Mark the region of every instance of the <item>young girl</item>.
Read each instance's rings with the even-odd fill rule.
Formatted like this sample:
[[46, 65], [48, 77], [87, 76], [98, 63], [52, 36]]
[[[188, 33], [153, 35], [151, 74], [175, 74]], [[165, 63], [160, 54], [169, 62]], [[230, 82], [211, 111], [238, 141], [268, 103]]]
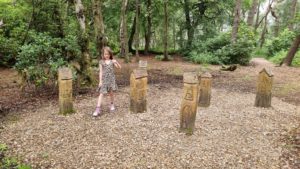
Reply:
[[104, 47], [103, 50], [103, 54], [102, 58], [99, 63], [99, 69], [100, 67], [99, 76], [99, 86], [98, 86], [100, 90], [99, 91], [100, 94], [99, 95], [97, 104], [96, 109], [93, 114], [94, 118], [95, 117], [101, 114], [101, 106], [103, 95], [109, 93], [111, 100], [110, 111], [114, 111], [115, 109], [114, 104], [114, 100], [113, 91], [116, 91], [117, 89], [116, 81], [115, 80], [114, 67], [119, 68], [120, 70], [121, 66], [114, 58], [113, 60], [113, 55], [112, 50], [108, 47]]

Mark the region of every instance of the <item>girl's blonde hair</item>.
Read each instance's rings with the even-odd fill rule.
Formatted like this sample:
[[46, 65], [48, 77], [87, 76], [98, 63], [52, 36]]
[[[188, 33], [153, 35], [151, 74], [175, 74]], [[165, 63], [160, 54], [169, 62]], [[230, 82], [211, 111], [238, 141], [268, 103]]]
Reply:
[[109, 59], [112, 60], [113, 60], [113, 52], [110, 47], [106, 46], [104, 48], [103, 46], [102, 53], [102, 57], [100, 58], [104, 59], [104, 52], [105, 50], [108, 51], [109, 55], [110, 55]]

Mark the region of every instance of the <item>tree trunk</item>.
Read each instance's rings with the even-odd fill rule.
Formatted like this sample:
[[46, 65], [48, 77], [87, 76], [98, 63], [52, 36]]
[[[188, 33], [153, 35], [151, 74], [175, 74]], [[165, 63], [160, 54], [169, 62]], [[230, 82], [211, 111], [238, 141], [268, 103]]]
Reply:
[[78, 78], [80, 79], [79, 81], [83, 80], [88, 82], [88, 84], [92, 84], [92, 83], [94, 80], [90, 64], [90, 60], [89, 49], [88, 50], [89, 43], [88, 34], [86, 30], [86, 23], [84, 12], [84, 7], [81, 0], [75, 0], [75, 8], [77, 20], [78, 20], [81, 32], [79, 40], [79, 46], [80, 44], [82, 54], [80, 63], [81, 65], [81, 73], [82, 77]]
[[128, 0], [122, 0], [121, 16], [120, 33], [121, 52], [119, 53], [122, 55], [120, 56], [125, 58], [125, 62], [128, 63], [129, 61], [128, 53], [127, 30], [126, 12], [126, 11]]
[[275, 8], [272, 8], [271, 10], [271, 14], [275, 19], [274, 34], [275, 37], [277, 37], [279, 33], [280, 25], [280, 23], [278, 15], [276, 15], [275, 10]]
[[164, 45], [164, 56], [163, 60], [166, 61], [168, 61], [168, 50], [167, 52], [168, 48], [168, 17], [167, 4], [168, 4], [167, 0], [164, 0], [164, 41], [163, 39], [164, 43], [163, 41]]
[[254, 25], [254, 17], [257, 11], [258, 1], [259, 0], [253, 0], [252, 6], [248, 14], [247, 21], [248, 26], [249, 26], [253, 27]]
[[102, 1], [100, 0], [92, 0], [93, 5], [93, 9], [94, 25], [95, 34], [96, 40], [96, 44], [97, 54], [100, 58], [98, 59], [101, 59], [102, 53], [102, 49], [106, 44], [106, 39], [104, 35], [104, 26], [102, 12]]
[[186, 21], [187, 36], [188, 38], [186, 49], [190, 49], [192, 45], [194, 34], [194, 30], [190, 16], [190, 11], [189, 4], [190, 4], [189, 0], [184, 0], [184, 9]]
[[129, 52], [131, 53], [135, 52], [134, 51], [132, 47], [134, 38], [135, 30], [136, 20], [136, 16], [134, 16], [134, 19], [132, 24], [131, 31], [129, 38], [128, 44], [129, 48]]
[[292, 44], [290, 49], [289, 50], [289, 51], [282, 64], [284, 66], [291, 66], [291, 64], [296, 53], [300, 45], [300, 33], [296, 38]]
[[145, 53], [146, 55], [149, 54], [149, 51], [151, 39], [151, 29], [152, 25], [151, 20], [152, 11], [151, 8], [152, 10], [151, 4], [152, 6], [152, 2], [151, 0], [147, 0], [147, 25], [145, 33]]
[[234, 11], [234, 21], [232, 30], [231, 41], [233, 43], [235, 43], [237, 38], [238, 31], [240, 19], [241, 2], [241, 1], [242, 0], [236, 0], [236, 5]]
[[260, 47], [261, 49], [265, 41], [265, 35], [267, 31], [267, 25], [268, 21], [267, 23], [267, 17], [265, 17], [265, 22], [264, 27], [261, 34], [260, 40], [261, 44], [260, 42]]
[[264, 27], [261, 34], [260, 40], [261, 44], [260, 42], [260, 47], [261, 49], [265, 41], [265, 35], [267, 31], [267, 27], [268, 21], [267, 19], [269, 14], [272, 9], [272, 5], [273, 1], [269, 4], [267, 11], [265, 15], [259, 23], [260, 26], [260, 24], [263, 20], [264, 18]]
[[259, 21], [260, 9], [259, 11], [260, 7], [260, 2], [259, 0], [257, 7], [256, 19], [254, 29], [255, 34], [256, 34], [258, 26]]
[[297, 0], [293, 0], [291, 4], [290, 12], [289, 23], [288, 28], [291, 32], [293, 29], [293, 20], [294, 20], [297, 7]]
[[134, 32], [136, 32], [135, 39], [135, 46], [136, 52], [135, 50], [136, 54], [136, 60], [138, 63], [139, 59], [139, 51], [138, 53], [139, 47], [139, 18], [140, 8], [140, 4], [139, 0], [136, 0], [136, 23], [135, 27], [136, 31]]

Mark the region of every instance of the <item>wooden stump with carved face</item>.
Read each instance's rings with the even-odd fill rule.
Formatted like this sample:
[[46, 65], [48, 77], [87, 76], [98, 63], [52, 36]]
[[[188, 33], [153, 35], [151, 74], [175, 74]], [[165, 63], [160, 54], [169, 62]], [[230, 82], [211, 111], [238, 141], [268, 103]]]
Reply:
[[211, 74], [207, 72], [202, 75], [201, 74], [200, 84], [199, 89], [200, 87], [199, 94], [199, 100], [198, 105], [201, 107], [208, 107], [210, 106], [211, 94], [212, 79], [212, 75]]
[[273, 79], [273, 75], [268, 69], [267, 71], [264, 67], [259, 73], [257, 84], [257, 90], [255, 102], [255, 106], [258, 107], [263, 107], [268, 108], [266, 107], [271, 107], [272, 89]]
[[181, 105], [180, 114], [180, 132], [184, 132], [188, 135], [194, 134], [193, 133], [193, 132], [195, 124], [196, 115], [197, 111], [198, 97], [198, 78], [197, 73], [193, 72], [187, 72], [189, 73], [184, 73], [184, 80], [183, 97]]
[[130, 112], [135, 113], [142, 113], [147, 111], [147, 102], [146, 98], [147, 90], [147, 84], [148, 80], [147, 75], [148, 77], [147, 70], [145, 69], [137, 69], [133, 71], [130, 77]]
[[72, 71], [68, 68], [61, 68], [58, 70], [58, 74], [59, 92], [59, 113], [62, 114], [66, 115], [67, 114], [73, 113], [75, 112], [73, 108], [72, 88]]

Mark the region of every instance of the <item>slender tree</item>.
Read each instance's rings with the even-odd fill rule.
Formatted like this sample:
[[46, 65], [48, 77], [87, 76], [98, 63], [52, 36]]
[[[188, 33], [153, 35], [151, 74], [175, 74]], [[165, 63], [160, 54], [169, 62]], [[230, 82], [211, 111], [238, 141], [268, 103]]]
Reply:
[[257, 11], [258, 1], [260, 0], [253, 0], [251, 8], [248, 14], [247, 20], [247, 24], [252, 27], [254, 26], [254, 17]]
[[144, 53], [147, 55], [149, 52], [150, 44], [151, 40], [151, 36], [152, 32], [151, 31], [152, 27], [152, 23], [151, 19], [152, 15], [152, 0], [147, 0], [147, 13], [146, 17], [147, 21], [146, 20], [147, 25], [145, 31], [145, 49]]
[[131, 26], [131, 30], [128, 42], [129, 52], [132, 53], [134, 52], [133, 48], [132, 48], [134, 40], [134, 37], [136, 28], [135, 24], [136, 26], [136, 16], [134, 16], [133, 21]]
[[164, 56], [163, 60], [166, 61], [168, 61], [168, 50], [167, 52], [168, 48], [168, 12], [167, 10], [168, 0], [164, 0], [164, 37], [163, 41], [164, 47]]
[[135, 34], [136, 32], [135, 38], [135, 42], [136, 56], [136, 60], [138, 63], [139, 59], [139, 51], [138, 53], [139, 47], [139, 21], [140, 5], [140, 1], [138, 0], [136, 0], [136, 20], [135, 31], [136, 29]]
[[187, 49], [189, 49], [192, 45], [194, 34], [194, 26], [193, 28], [190, 12], [190, 1], [188, 0], [184, 0], [184, 10], [186, 22], [187, 35], [188, 39], [187, 44]]
[[106, 39], [104, 33], [104, 26], [102, 12], [102, 1], [100, 0], [92, 0], [93, 8], [94, 26], [96, 42], [97, 55], [100, 57], [101, 57], [102, 53], [101, 54], [103, 46], [107, 45], [106, 44]]
[[292, 0], [291, 6], [290, 8], [290, 12], [289, 21], [288, 28], [291, 32], [293, 29], [293, 20], [295, 17], [297, 6], [297, 0]]
[[128, 0], [122, 0], [121, 14], [120, 31], [120, 36], [121, 50], [120, 54], [122, 55], [120, 56], [125, 58], [125, 62], [128, 63], [129, 61], [128, 51], [127, 36], [127, 27], [126, 14], [126, 10], [128, 2]]
[[300, 45], [300, 34], [297, 36], [296, 37], [291, 46], [287, 54], [287, 55], [283, 61], [282, 65], [285, 66], [290, 66], [297, 51]]
[[236, 42], [238, 30], [239, 28], [240, 17], [241, 5], [241, 0], [236, 0], [234, 12], [234, 19], [232, 31], [231, 38], [231, 42], [234, 43]]
[[92, 84], [94, 81], [94, 79], [92, 75], [92, 72], [90, 64], [90, 60], [89, 49], [88, 50], [89, 43], [88, 34], [86, 28], [86, 21], [84, 13], [84, 8], [83, 4], [81, 0], [76, 0], [74, 1], [75, 5], [75, 10], [77, 19], [79, 23], [81, 34], [80, 33], [79, 44], [80, 45], [82, 54], [81, 53], [81, 58], [80, 62], [81, 66], [81, 74], [82, 76], [79, 81], [83, 80], [89, 82], [89, 84]]

